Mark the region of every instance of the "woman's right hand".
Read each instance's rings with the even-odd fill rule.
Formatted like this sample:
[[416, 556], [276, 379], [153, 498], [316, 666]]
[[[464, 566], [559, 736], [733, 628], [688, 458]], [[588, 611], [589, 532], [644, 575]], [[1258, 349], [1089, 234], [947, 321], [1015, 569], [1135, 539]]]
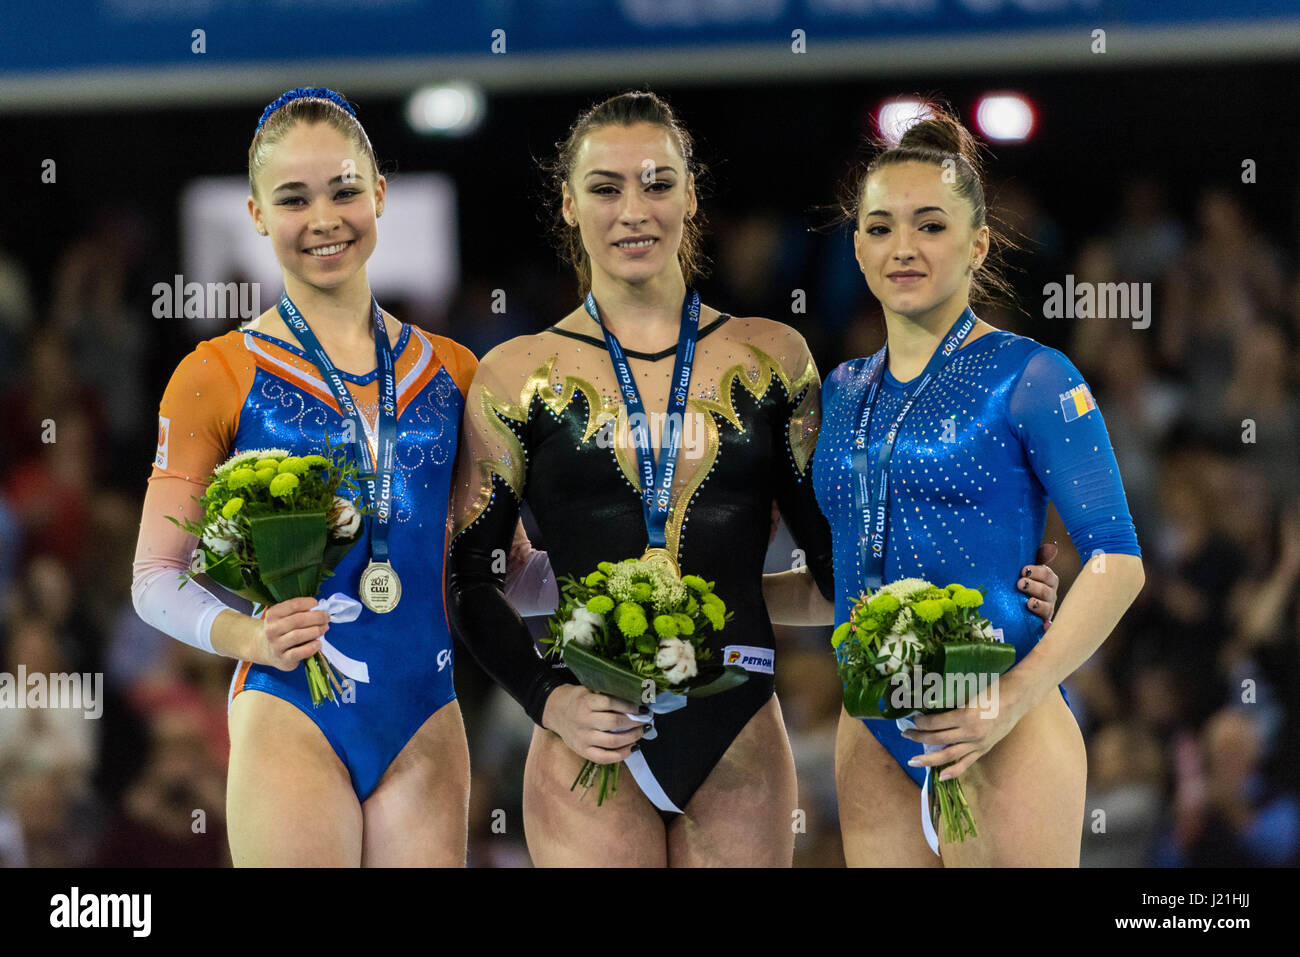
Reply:
[[277, 668], [283, 671], [291, 671], [303, 660], [321, 650], [321, 638], [329, 627], [329, 613], [322, 610], [312, 610], [319, 601], [314, 598], [307, 597], [293, 599], [268, 606], [260, 622], [261, 627], [257, 639], [258, 644], [253, 659], [256, 663]]
[[589, 691], [580, 685], [566, 684], [556, 688], [548, 697], [543, 711], [543, 726], [561, 737], [565, 744], [580, 757], [598, 764], [613, 764], [627, 759], [644, 734], [648, 725], [632, 720], [627, 714], [640, 712], [640, 705]]

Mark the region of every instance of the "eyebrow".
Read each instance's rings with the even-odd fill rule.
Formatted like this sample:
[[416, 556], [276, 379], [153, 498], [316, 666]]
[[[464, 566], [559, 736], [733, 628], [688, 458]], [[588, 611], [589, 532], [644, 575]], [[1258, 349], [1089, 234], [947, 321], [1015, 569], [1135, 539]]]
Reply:
[[[934, 206], [928, 206], [926, 207], [918, 207], [913, 212], [913, 216], [919, 216], [925, 213], [936, 211], [946, 214], [948, 213], [942, 207]], [[892, 214], [884, 210], [877, 209], [871, 211], [866, 214], [868, 216], [880, 216], [892, 218]]]
[[[592, 170], [587, 173], [585, 179], [594, 176], [602, 176], [622, 181], [626, 178], [622, 173], [606, 170]], [[676, 167], [668, 166], [660, 166], [655, 168], [655, 173], [670, 172], [677, 173]]]
[[[273, 192], [279, 192], [283, 190], [308, 189], [307, 184], [295, 181], [282, 184], [274, 189]], [[364, 178], [359, 172], [352, 174], [352, 182], [347, 185], [353, 185], [366, 182]], [[332, 178], [327, 185], [332, 185], [344, 182], [344, 176], [341, 174]]]

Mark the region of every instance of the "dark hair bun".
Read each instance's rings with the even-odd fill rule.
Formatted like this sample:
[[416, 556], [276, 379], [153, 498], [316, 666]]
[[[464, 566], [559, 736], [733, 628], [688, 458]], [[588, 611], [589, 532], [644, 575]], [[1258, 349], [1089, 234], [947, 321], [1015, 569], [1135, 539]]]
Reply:
[[950, 114], [936, 108], [933, 116], [918, 122], [905, 131], [899, 143], [899, 149], [930, 149], [958, 155], [966, 159], [977, 173], [981, 170], [979, 145], [970, 132]]

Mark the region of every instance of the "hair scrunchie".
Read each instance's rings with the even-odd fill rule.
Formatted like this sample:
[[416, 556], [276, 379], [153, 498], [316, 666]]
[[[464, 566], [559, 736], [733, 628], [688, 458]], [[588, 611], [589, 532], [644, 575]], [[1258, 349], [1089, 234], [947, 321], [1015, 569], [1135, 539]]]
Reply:
[[326, 99], [339, 106], [355, 118], [356, 114], [351, 105], [339, 94], [327, 88], [295, 88], [284, 93], [269, 104], [265, 109], [255, 129], [255, 135], [262, 127], [271, 114], [288, 103], [296, 99], [309, 97]]

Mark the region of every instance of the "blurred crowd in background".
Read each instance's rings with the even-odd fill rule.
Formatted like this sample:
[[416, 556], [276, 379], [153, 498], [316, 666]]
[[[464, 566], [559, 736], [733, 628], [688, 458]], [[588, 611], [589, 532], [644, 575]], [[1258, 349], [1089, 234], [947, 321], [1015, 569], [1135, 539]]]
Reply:
[[[1023, 238], [1006, 258], [1021, 307], [976, 308], [992, 324], [1064, 350], [1086, 375], [1109, 427], [1143, 552], [1147, 586], [1106, 644], [1066, 685], [1089, 747], [1087, 816], [1081, 823], [1084, 866], [1294, 865], [1300, 862], [1300, 787], [1296, 765], [1300, 683], [1300, 483], [1295, 454], [1300, 433], [1300, 275], [1290, 237], [1264, 232], [1248, 186], [1208, 182], [1175, 204], [1156, 178], [1133, 177], [1117, 194], [1108, 228], [1086, 237], [1052, 215], [1052, 198], [1013, 183], [990, 183], [993, 208]], [[14, 252], [18, 236], [0, 234], [0, 406], [7, 446], [0, 469], [0, 671], [103, 673], [103, 718], [88, 721], [79, 710], [0, 709], [0, 865], [227, 865], [223, 809], [227, 757], [226, 696], [234, 662], [197, 651], [150, 628], [137, 617], [130, 600], [131, 564], [155, 438], [157, 403], [172, 368], [194, 344], [160, 332], [144, 291], [174, 271], [143, 252], [164, 227], [150, 213], [123, 203], [91, 212], [48, 275], [30, 275]], [[853, 260], [847, 232], [810, 229], [807, 215], [748, 211], [734, 200], [709, 212], [712, 273], [700, 286], [707, 303], [737, 315], [763, 315], [791, 323], [807, 338], [824, 376], [841, 361], [874, 352], [883, 342], [884, 324]], [[795, 752], [806, 829], [796, 839], [796, 865], [842, 865], [832, 759], [840, 699], [826, 629], [781, 628], [776, 685]], [[523, 765], [532, 725], [517, 705], [487, 681], [466, 652], [457, 654], [456, 679], [474, 761], [469, 863], [479, 866], [528, 865], [521, 809]], [[483, 352], [501, 340], [547, 327], [576, 305], [574, 283], [539, 238], [535, 260], [482, 268], [466, 258], [459, 295], [443, 315], [408, 315], [400, 302], [384, 303], [392, 313]], [[1153, 309], [1147, 329], [1121, 318], [1044, 319], [1043, 286], [1069, 274], [1078, 282], [1151, 282]], [[1062, 546], [1055, 568], [1064, 598], [1081, 563], [1054, 511], [1044, 538]], [[787, 569], [793, 545], [781, 529], [769, 555], [770, 571]], [[509, 290], [507, 313], [492, 311], [492, 289]], [[806, 293], [806, 312], [791, 313], [794, 289]]]

